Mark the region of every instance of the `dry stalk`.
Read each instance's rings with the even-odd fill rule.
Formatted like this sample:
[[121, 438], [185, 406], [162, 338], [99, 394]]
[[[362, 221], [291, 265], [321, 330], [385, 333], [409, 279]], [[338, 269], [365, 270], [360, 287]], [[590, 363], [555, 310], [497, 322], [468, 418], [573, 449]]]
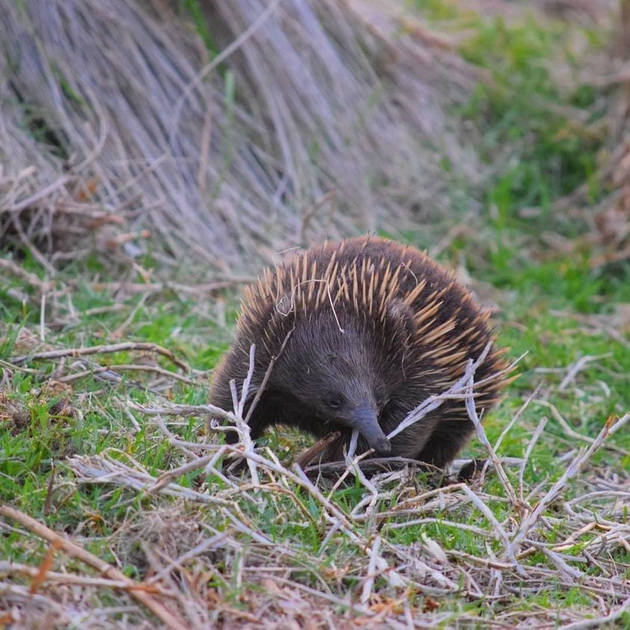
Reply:
[[[286, 335], [281, 345], [277, 355], [273, 356], [269, 362], [262, 380], [250, 405], [247, 414], [244, 419], [245, 423], [248, 423], [254, 410], [259, 402], [262, 395], [263, 394], [276, 362], [283, 352], [294, 330], [290, 330]], [[255, 351], [255, 347], [253, 344], [250, 357], [250, 371], [253, 372], [254, 366], [254, 359], [253, 354]], [[246, 395], [243, 395], [243, 404], [246, 399]], [[251, 381], [251, 375], [248, 371], [248, 377]]]
[[124, 342], [122, 343], [88, 347], [68, 348], [35, 353], [11, 358], [10, 362], [18, 365], [27, 361], [44, 360], [49, 360], [67, 357], [78, 357], [99, 354], [133, 351], [154, 352], [167, 358], [175, 365], [187, 372], [190, 370], [189, 366], [174, 355], [171, 351], [156, 344], [145, 342]]
[[36, 275], [27, 271], [21, 266], [9, 260], [0, 257], [0, 269], [15, 276], [24, 282], [35, 288], [40, 294], [45, 293], [53, 289], [56, 284], [53, 282], [40, 280]]
[[234, 411], [234, 427], [230, 427], [237, 431], [239, 438], [239, 443], [242, 444], [243, 452], [254, 486], [260, 485], [256, 463], [253, 458], [247, 455], [254, 453], [254, 444], [250, 434], [250, 428], [243, 416], [245, 405], [249, 394], [249, 390], [255, 367], [255, 344], [250, 346], [249, 365], [247, 374], [242, 386], [241, 395], [239, 399], [235, 381], [231, 379], [230, 384], [233, 399]]
[[340, 436], [340, 432], [334, 432], [317, 441], [314, 445], [303, 451], [295, 458], [295, 464], [301, 468], [305, 469], [310, 464], [318, 458], [326, 449], [333, 442]]
[[617, 609], [606, 615], [592, 619], [582, 620], [567, 624], [562, 626], [562, 630], [588, 630], [592, 628], [600, 628], [605, 627], [609, 624], [613, 624], [619, 620], [630, 608], [630, 597], [628, 597]]
[[[409, 427], [423, 418], [429, 413], [439, 408], [445, 400], [456, 398], [459, 399], [466, 399], [467, 395], [466, 391], [470, 380], [474, 375], [475, 371], [483, 362], [487, 356], [492, 346], [488, 343], [476, 361], [470, 361], [467, 365], [464, 375], [459, 379], [446, 391], [436, 395], [432, 395], [428, 397], [413, 410], [408, 415], [396, 428], [389, 433], [387, 437], [391, 439]], [[503, 372], [500, 374], [493, 375], [484, 381], [500, 377]]]
[[527, 446], [523, 460], [519, 470], [519, 501], [524, 502], [524, 476], [526, 467], [535, 446], [538, 440], [542, 434], [547, 423], [547, 419], [543, 417], [539, 423]]
[[588, 355], [584, 356], [579, 359], [569, 367], [565, 376], [558, 387], [559, 392], [567, 389], [569, 385], [573, 382], [577, 375], [588, 366], [588, 364], [599, 360], [612, 357], [612, 353], [608, 353], [600, 355]]
[[69, 383], [88, 377], [109, 372], [115, 373], [120, 372], [145, 372], [155, 374], [193, 386], [197, 384], [195, 381], [185, 376], [165, 369], [158, 366], [154, 366], [137, 364], [116, 364], [118, 365], [97, 366], [58, 378], [58, 382]]
[[[48, 570], [45, 575], [45, 582], [63, 585], [90, 586], [102, 587], [112, 589], [125, 590], [129, 590], [129, 579], [117, 580], [104, 577], [96, 577], [57, 572]], [[6, 576], [15, 575], [21, 575], [35, 579], [40, 573], [40, 569], [11, 561], [0, 561], [0, 575]], [[155, 585], [152, 590], [153, 593], [169, 596], [159, 585]], [[151, 579], [146, 582], [146, 585], [155, 580]]]
[[[218, 407], [209, 404], [201, 405], [169, 404], [165, 406], [156, 406], [150, 407], [138, 404], [131, 401], [126, 401], [129, 408], [149, 416], [183, 416], [212, 415], [217, 417], [224, 418], [230, 421], [235, 421], [234, 413], [223, 410]], [[219, 430], [219, 426], [214, 429]]]
[[367, 569], [367, 575], [364, 582], [361, 595], [361, 604], [365, 605], [369, 602], [372, 592], [377, 566], [377, 560], [379, 557], [379, 551], [381, 542], [381, 538], [377, 535], [374, 539], [369, 555], [369, 563]]
[[[537, 399], [534, 402], [549, 409], [552, 413], [553, 417], [560, 425], [566, 435], [581, 441], [591, 444], [595, 443], [595, 438], [582, 434], [572, 428], [565, 418], [560, 413], [556, 406], [544, 400]], [[617, 446], [603, 443], [602, 448], [613, 451], [625, 456], [630, 456], [630, 451], [617, 447]]]
[[498, 451], [502, 443], [505, 438], [520, 419], [525, 410], [527, 409], [530, 404], [536, 397], [543, 384], [539, 384], [519, 408], [510, 421], [502, 431], [493, 448], [495, 452]]
[[509, 499], [513, 505], [517, 506], [517, 499], [516, 494], [498, 456], [489, 441], [482, 426], [481, 421], [477, 413], [474, 398], [474, 378], [475, 363], [469, 360], [469, 367], [466, 374], [467, 380], [463, 382], [467, 395], [465, 399], [468, 415], [475, 428], [479, 440], [486, 450]]

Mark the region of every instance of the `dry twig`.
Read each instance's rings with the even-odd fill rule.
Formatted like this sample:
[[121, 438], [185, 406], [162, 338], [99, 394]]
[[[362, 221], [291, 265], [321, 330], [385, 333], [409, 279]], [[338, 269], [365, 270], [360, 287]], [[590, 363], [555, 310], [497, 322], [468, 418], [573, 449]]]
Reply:
[[113, 353], [129, 351], [136, 351], [153, 352], [164, 356], [170, 360], [176, 365], [185, 371], [190, 371], [189, 366], [174, 355], [171, 351], [156, 344], [145, 342], [123, 342], [123, 343], [86, 347], [53, 350], [10, 358], [11, 363], [18, 365], [27, 361], [59, 359], [57, 358], [87, 356], [95, 354]]

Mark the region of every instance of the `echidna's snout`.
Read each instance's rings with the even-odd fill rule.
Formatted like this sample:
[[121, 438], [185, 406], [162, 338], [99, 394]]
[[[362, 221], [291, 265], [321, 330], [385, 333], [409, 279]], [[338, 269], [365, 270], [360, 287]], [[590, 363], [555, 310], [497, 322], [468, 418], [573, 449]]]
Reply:
[[376, 411], [368, 405], [366, 404], [360, 406], [350, 413], [347, 419], [349, 425], [353, 428], [358, 430], [360, 434], [368, 443], [369, 447], [375, 450], [379, 455], [386, 456], [390, 454], [392, 449], [390, 442], [380, 426]]

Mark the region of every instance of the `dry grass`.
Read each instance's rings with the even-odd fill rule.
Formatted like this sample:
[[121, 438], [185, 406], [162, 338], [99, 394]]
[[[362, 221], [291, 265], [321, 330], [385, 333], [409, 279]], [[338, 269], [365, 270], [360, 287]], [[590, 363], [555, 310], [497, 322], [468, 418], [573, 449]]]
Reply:
[[[96, 455], [71, 457], [48, 488], [52, 505], [74, 491], [102, 486], [108, 490], [99, 500], [116, 495], [116, 511], [130, 516], [118, 520], [101, 547], [109, 561], [83, 549], [98, 540], [98, 521], [84, 523], [70, 536], [52, 531], [36, 519], [8, 506], [0, 507], [4, 531], [18, 533], [19, 547], [32, 550], [32, 563], [0, 563], [0, 597], [4, 603], [4, 620], [23, 628], [72, 625], [93, 628], [155, 627], [155, 618], [169, 628], [292, 628], [422, 628], [440, 625], [466, 627], [483, 623], [492, 627], [585, 628], [615, 623], [630, 606], [627, 557], [630, 550], [628, 473], [589, 465], [592, 457], [616, 432], [626, 430], [630, 415], [609, 419], [589, 445], [567, 452], [561, 477], [532, 485], [523, 479], [546, 427], [544, 417], [532, 433], [521, 458], [501, 458], [495, 450], [521, 414], [520, 410], [494, 446], [490, 443], [470, 403], [478, 435], [487, 450], [488, 462], [470, 483], [453, 482], [437, 487], [418, 485], [408, 467], [365, 477], [356, 459], [347, 459], [348, 471], [354, 472], [354, 499], [344, 498], [342, 479], [332, 487], [323, 478], [311, 477], [295, 464], [283, 464], [269, 448], [254, 449], [242, 419], [233, 413], [223, 414], [237, 424], [242, 443], [223, 446], [214, 434], [204, 441], [188, 441], [178, 435], [187, 418], [221, 414], [206, 405], [177, 405], [155, 393], [153, 407], [129, 402], [132, 392], [119, 385], [115, 399], [107, 402], [124, 410], [129, 422], [117, 428], [117, 443], [124, 444], [142, 429], [148, 450], [167, 447], [169, 467], [153, 472], [128, 452], [112, 447]], [[250, 474], [233, 477], [221, 467], [226, 455], [245, 456]], [[580, 605], [527, 606], [524, 601], [540, 601], [552, 585], [555, 602], [578, 592]], [[164, 375], [154, 382], [151, 369], [137, 361], [136, 372], [154, 392], [164, 388]], [[141, 579], [131, 579], [119, 570], [131, 564]], [[468, 543], [449, 543], [454, 532], [464, 532]], [[462, 392], [472, 402], [472, 372]], [[431, 525], [440, 527], [440, 538], [425, 533]], [[60, 361], [62, 355], [49, 353], [39, 359]], [[64, 373], [81, 367], [58, 365]], [[461, 602], [459, 608], [444, 604], [452, 599]], [[66, 356], [86, 355], [68, 348]], [[541, 395], [534, 391], [526, 406]]]
[[465, 101], [478, 73], [411, 16], [395, 14], [386, 3], [372, 3], [369, 13], [360, 2], [290, 0], [286, 2], [199, 1], [198, 25], [217, 49], [213, 58], [192, 23], [165, 2], [30, 0], [8, 3], [0, 18], [0, 38], [5, 52], [0, 63], [0, 164], [0, 242], [28, 248], [44, 261], [54, 254], [48, 273], [54, 273], [55, 260], [81, 257], [94, 249], [135, 259], [150, 247], [161, 262], [196, 261], [215, 273], [241, 270], [289, 246], [380, 227], [393, 231], [437, 215], [448, 205], [448, 176], [439, 161], [448, 159], [457, 177], [478, 181], [480, 165], [456, 123], [447, 119], [442, 108]]

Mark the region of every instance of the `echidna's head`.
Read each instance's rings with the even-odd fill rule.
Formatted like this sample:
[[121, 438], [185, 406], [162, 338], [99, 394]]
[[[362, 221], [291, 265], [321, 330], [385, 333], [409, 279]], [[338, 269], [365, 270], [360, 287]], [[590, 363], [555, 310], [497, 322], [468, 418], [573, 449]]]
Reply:
[[[379, 415], [389, 396], [388, 386], [380, 371], [376, 367], [374, 355], [375, 351], [364, 332], [347, 327], [342, 331], [337, 323], [325, 320], [310, 320], [307, 325], [296, 326], [289, 341], [273, 369], [269, 384], [270, 388], [286, 401], [293, 400], [294, 413], [302, 414], [310, 424], [321, 423], [322, 427], [321, 434], [340, 428], [357, 429], [368, 445], [381, 455], [388, 455], [391, 451], [391, 444], [379, 424]], [[301, 424], [302, 420], [298, 418], [296, 423]]]

